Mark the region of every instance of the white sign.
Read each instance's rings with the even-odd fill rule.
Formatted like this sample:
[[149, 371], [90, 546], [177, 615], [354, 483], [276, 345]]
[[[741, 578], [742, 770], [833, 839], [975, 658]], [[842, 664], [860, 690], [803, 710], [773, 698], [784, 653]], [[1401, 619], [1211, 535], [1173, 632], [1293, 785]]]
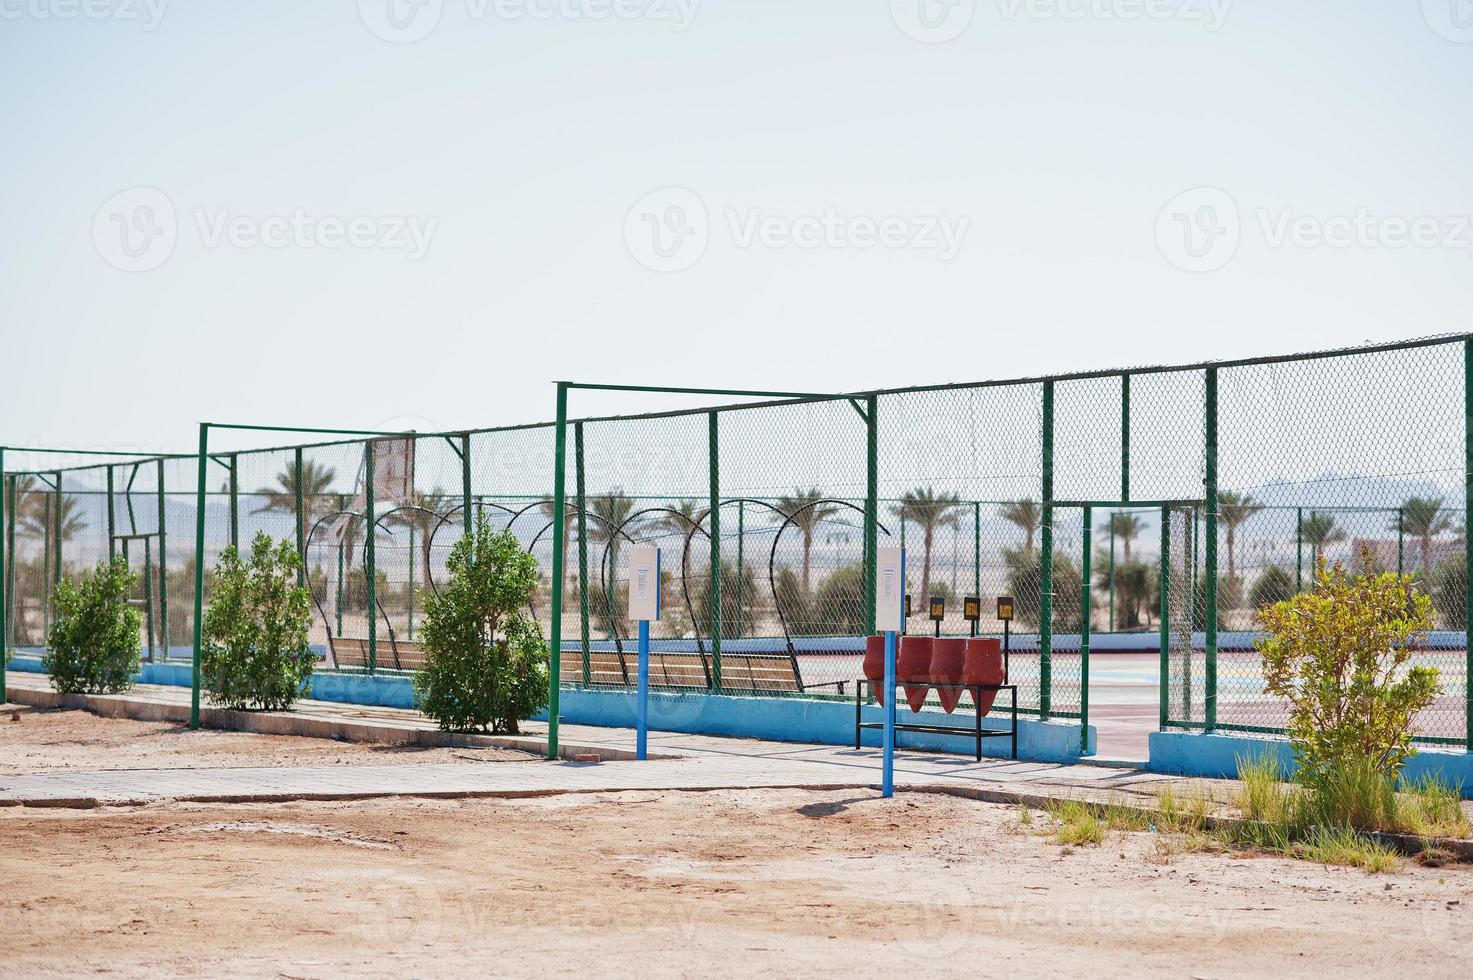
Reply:
[[661, 574], [659, 549], [654, 546], [635, 546], [630, 548], [628, 562], [629, 618], [634, 621], [657, 621], [660, 617], [660, 580]]
[[374, 441], [374, 465], [373, 484], [376, 504], [383, 503], [401, 504], [413, 499], [414, 492], [415, 438], [382, 439]]
[[901, 632], [903, 625], [905, 580], [904, 582], [904, 549], [897, 547], [882, 547], [877, 550], [876, 583], [876, 629], [880, 632]]

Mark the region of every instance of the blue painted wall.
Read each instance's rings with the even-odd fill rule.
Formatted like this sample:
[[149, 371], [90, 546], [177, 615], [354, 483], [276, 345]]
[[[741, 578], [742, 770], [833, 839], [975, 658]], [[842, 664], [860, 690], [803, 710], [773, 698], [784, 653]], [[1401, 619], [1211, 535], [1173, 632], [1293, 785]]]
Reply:
[[[853, 745], [854, 704], [798, 698], [750, 698], [696, 694], [650, 694], [650, 723], [653, 730], [741, 737], [813, 744]], [[321, 701], [411, 709], [414, 705], [411, 684], [406, 676], [321, 673], [311, 677], [309, 697]], [[565, 689], [560, 696], [561, 718], [567, 724], [630, 728], [635, 724], [634, 695], [630, 692]], [[1019, 719], [1019, 757], [1033, 761], [1072, 762], [1080, 757], [1080, 728], [1076, 722], [1047, 722]], [[899, 747], [971, 754], [975, 742], [970, 736], [900, 732], [896, 734]], [[190, 664], [146, 663], [135, 681], [189, 687], [191, 682]], [[925, 712], [925, 724], [970, 728], [971, 716], [960, 710], [953, 715]], [[983, 754], [1006, 757], [1010, 748], [1008, 738], [994, 737], [983, 739]], [[17, 656], [10, 669], [42, 673], [39, 658]], [[1006, 715], [996, 708], [983, 724], [996, 729], [1006, 727]], [[872, 705], [863, 709], [865, 722], [882, 722], [881, 708]], [[864, 745], [879, 746], [880, 732], [869, 729], [862, 734]], [[901, 709], [898, 720], [904, 723], [912, 714]], [[1091, 725], [1089, 748], [1095, 748], [1095, 731]]]
[[[1288, 742], [1281, 739], [1219, 733], [1210, 734], [1176, 731], [1150, 733], [1149, 768], [1156, 772], [1212, 778], [1237, 778], [1238, 758], [1255, 759], [1267, 754], [1274, 756], [1287, 776], [1296, 769], [1294, 754]], [[1413, 779], [1433, 775], [1451, 785], [1460, 787], [1464, 798], [1473, 799], [1473, 753], [1429, 747], [1420, 749], [1408, 761], [1404, 769], [1404, 778]]]
[[[854, 745], [854, 703], [796, 698], [753, 698], [697, 694], [650, 694], [649, 723], [653, 730], [742, 737], [811, 744]], [[563, 723], [628, 728], [635, 725], [635, 695], [629, 692], [564, 689], [559, 698]], [[1076, 722], [1043, 722], [1019, 719], [1019, 758], [1035, 761], [1074, 762], [1080, 757], [1080, 725]], [[971, 755], [976, 741], [966, 735], [897, 732], [898, 747]], [[960, 710], [952, 715], [926, 711], [924, 723], [970, 729], [973, 717]], [[1007, 737], [983, 738], [983, 753], [992, 756], [1007, 756], [1011, 748]], [[984, 721], [984, 727], [1006, 728], [1008, 715], [995, 709]], [[863, 710], [864, 722], [882, 722], [882, 709], [872, 704]], [[881, 734], [878, 730], [864, 730], [862, 745], [879, 746]], [[903, 708], [896, 719], [902, 723], [915, 717]], [[1095, 749], [1095, 729], [1089, 728], [1089, 750]]]

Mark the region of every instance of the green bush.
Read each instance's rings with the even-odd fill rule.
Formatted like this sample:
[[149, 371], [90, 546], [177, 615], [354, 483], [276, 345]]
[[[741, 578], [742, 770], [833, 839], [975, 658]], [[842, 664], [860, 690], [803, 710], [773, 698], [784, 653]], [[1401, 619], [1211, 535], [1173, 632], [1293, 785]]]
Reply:
[[210, 606], [204, 615], [201, 654], [201, 683], [213, 703], [235, 709], [283, 710], [304, 694], [316, 658], [306, 643], [312, 607], [309, 590], [296, 584], [301, 559], [289, 541], [276, 542], [263, 531], [253, 539], [249, 561], [243, 561], [236, 547], [226, 547], [214, 572]]
[[1411, 577], [1388, 572], [1352, 575], [1337, 564], [1331, 568], [1319, 560], [1313, 590], [1259, 610], [1256, 617], [1269, 636], [1257, 641], [1268, 693], [1286, 699], [1290, 708], [1287, 732], [1298, 758], [1296, 778], [1311, 787], [1351, 773], [1357, 783], [1365, 771], [1395, 779], [1411, 751], [1411, 728], [1417, 713], [1435, 698], [1439, 690], [1437, 668], [1409, 664], [1423, 646], [1432, 622], [1432, 599], [1416, 588]]
[[610, 594], [602, 582], [591, 579], [588, 586], [589, 610], [594, 629], [600, 632], [611, 633], [623, 630], [627, 624], [627, 589], [615, 583]]
[[412, 679], [418, 709], [437, 720], [441, 730], [517, 733], [519, 722], [546, 706], [548, 649], [536, 621], [525, 611], [538, 582], [538, 565], [510, 532], [496, 532], [489, 522], [477, 520], [472, 534], [461, 537], [454, 546], [447, 564], [449, 579], [437, 594], [422, 592], [426, 615], [419, 636], [426, 655], [425, 668]]
[[[864, 601], [864, 570], [861, 564], [850, 564], [837, 569], [815, 588], [814, 600], [815, 618], [823, 620], [824, 633], [832, 635], [856, 635], [865, 632], [867, 618]], [[945, 588], [944, 583], [932, 582], [932, 591], [940, 594]]]
[[[755, 626], [754, 602], [758, 598], [756, 580], [752, 566], [744, 562], [739, 591], [734, 563], [723, 561], [721, 565], [721, 622], [723, 636], [739, 636], [749, 634]], [[711, 581], [708, 573], [696, 581], [690, 590], [695, 629], [701, 636], [710, 636], [712, 632], [711, 601]]]
[[1463, 558], [1459, 556], [1442, 560], [1433, 570], [1432, 590], [1438, 628], [1446, 630], [1465, 630], [1467, 621], [1465, 588], [1466, 582], [1466, 571]]
[[[1040, 594], [1042, 577], [1041, 551], [1026, 548], [1004, 549], [1008, 588], [1015, 601], [1015, 618], [1019, 624], [1030, 629], [1038, 629], [1041, 616]], [[1079, 565], [1063, 552], [1055, 550], [1052, 566], [1053, 584], [1052, 624], [1055, 631], [1079, 631], [1082, 621], [1083, 579]]]
[[99, 563], [93, 572], [76, 585], [66, 578], [56, 584], [52, 600], [55, 616], [47, 637], [48, 650], [41, 660], [54, 688], [60, 693], [117, 693], [133, 687], [133, 675], [140, 671], [140, 612], [126, 602], [137, 579], [121, 556]]
[[1249, 604], [1255, 609], [1287, 600], [1294, 595], [1297, 589], [1297, 584], [1294, 574], [1280, 566], [1273, 565], [1264, 568], [1249, 590]]

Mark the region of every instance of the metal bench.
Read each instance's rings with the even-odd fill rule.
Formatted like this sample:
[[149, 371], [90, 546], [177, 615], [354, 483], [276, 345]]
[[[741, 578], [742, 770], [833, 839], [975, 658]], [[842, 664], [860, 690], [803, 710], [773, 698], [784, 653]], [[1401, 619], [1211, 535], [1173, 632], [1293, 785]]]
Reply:
[[[1017, 728], [1017, 686], [1012, 684], [994, 685], [951, 685], [926, 682], [929, 687], [970, 693], [973, 701], [974, 724], [971, 728], [917, 723], [901, 723], [897, 720], [893, 730], [943, 735], [972, 736], [975, 740], [975, 760], [982, 761], [982, 742], [985, 737], [1005, 737], [1010, 739], [1010, 757], [1014, 760], [1018, 759]], [[1008, 729], [991, 729], [983, 727], [980, 693], [984, 691], [1011, 692], [1011, 723]], [[865, 691], [873, 691], [874, 685], [867, 678], [861, 678], [856, 681], [855, 714], [855, 750], [861, 749], [861, 734], [864, 729], [883, 730], [883, 722], [862, 722], [862, 708], [868, 699]], [[900, 690], [901, 685], [897, 684], [895, 690]], [[918, 717], [921, 713], [911, 712]]]

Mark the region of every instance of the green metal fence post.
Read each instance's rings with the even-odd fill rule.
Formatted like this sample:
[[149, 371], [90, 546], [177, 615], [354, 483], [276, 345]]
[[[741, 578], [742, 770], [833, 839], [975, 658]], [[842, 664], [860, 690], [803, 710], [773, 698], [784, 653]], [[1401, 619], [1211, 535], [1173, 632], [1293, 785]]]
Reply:
[[1404, 574], [1404, 508], [1398, 506], [1397, 513], [1397, 572], [1399, 576]]
[[[8, 606], [9, 592], [7, 588], [9, 554], [4, 538], [0, 535], [0, 661], [8, 657], [10, 647], [9, 642], [9, 627]], [[8, 699], [8, 685], [3, 662], [0, 663], [0, 704], [4, 704]], [[0, 495], [0, 512], [0, 518], [4, 518], [15, 506], [13, 499], [9, 500], [9, 507], [5, 507], [7, 497], [13, 497], [13, 489], [11, 494]], [[5, 486], [4, 448], [0, 446], [0, 488]]]
[[200, 724], [199, 713], [201, 674], [202, 629], [204, 590], [206, 493], [209, 424], [202, 421], [200, 425], [197, 470], [194, 590], [193, 635], [191, 686], [190, 728], [198, 729]]
[[461, 504], [464, 533], [470, 533], [473, 528], [472, 501], [472, 473], [470, 439], [469, 432], [460, 435], [461, 481]]
[[110, 562], [116, 556], [116, 526], [114, 496], [115, 479], [114, 466], [110, 464], [106, 466], [106, 513], [108, 540], [108, 553]]
[[5, 650], [9, 650], [13, 644], [15, 631], [14, 611], [15, 607], [16, 559], [15, 541], [16, 531], [16, 511], [19, 505], [17, 496], [18, 482], [16, 476], [12, 475], [8, 477], [11, 506], [9, 512], [6, 516], [5, 537], [5, 545], [8, 562], [4, 572], [5, 580], [4, 584], [6, 601], [4, 605], [8, 630], [4, 635]]
[[167, 539], [166, 501], [166, 483], [165, 462], [163, 458], [158, 458], [156, 466], [156, 471], [158, 486], [158, 562], [158, 594], [160, 642], [163, 659], [168, 660], [169, 643]]
[[228, 486], [229, 502], [230, 537], [229, 542], [232, 547], [239, 548], [239, 494], [238, 471], [238, 454], [232, 452], [229, 457], [229, 482]]
[[737, 539], [736, 576], [734, 585], [736, 590], [734, 606], [738, 616], [736, 637], [740, 639], [744, 635], [745, 629], [743, 582], [745, 566], [744, 555], [745, 522], [744, 503], [740, 498], [737, 502], [738, 532]]
[[713, 689], [718, 692], [722, 689], [721, 654], [722, 621], [721, 608], [722, 582], [719, 496], [719, 413], [712, 411], [708, 417], [709, 495], [710, 531], [711, 618], [712, 622], [712, 653], [711, 676]]
[[343, 610], [344, 590], [343, 579], [345, 570], [344, 565], [345, 549], [343, 544], [340, 540], [337, 550], [337, 577], [335, 610], [336, 628], [336, 636], [341, 638], [343, 634]]
[[1170, 636], [1170, 589], [1171, 567], [1170, 528], [1171, 515], [1169, 508], [1162, 506], [1161, 511], [1161, 523], [1159, 603], [1160, 659], [1158, 688], [1159, 704], [1159, 729], [1167, 729], [1169, 714], [1169, 658]]
[[[1473, 623], [1473, 548], [1468, 541], [1465, 529], [1464, 561], [1465, 583], [1465, 745], [1468, 751], [1473, 752], [1473, 643], [1468, 642], [1469, 623]], [[1465, 432], [1465, 526], [1469, 514], [1473, 514], [1473, 340], [1464, 342]]]
[[1053, 592], [1053, 520], [1054, 466], [1054, 382], [1046, 379], [1043, 383], [1042, 404], [1041, 541], [1039, 626], [1040, 664], [1039, 719], [1047, 720], [1051, 712], [1051, 680]]
[[1130, 439], [1131, 431], [1130, 420], [1131, 376], [1127, 373], [1121, 376], [1121, 443], [1122, 447], [1121, 460], [1121, 502], [1130, 502]]
[[588, 544], [586, 502], [586, 477], [584, 457], [584, 429], [582, 421], [574, 425], [576, 493], [575, 501], [579, 547], [578, 589], [579, 593], [581, 674], [584, 686], [591, 684], [590, 613], [588, 583]]
[[[550, 659], [548, 705], [548, 759], [558, 759], [559, 699], [561, 678], [562, 606], [564, 579], [564, 558], [559, 545], [554, 547], [550, 588]], [[553, 541], [563, 541], [565, 497], [565, 477], [568, 386], [566, 382], [557, 382], [553, 496], [554, 500], [553, 529]]]
[[157, 659], [154, 654], [155, 632], [152, 543], [150, 538], [144, 537], [143, 542], [145, 550], [143, 580], [143, 598], [145, 610], [146, 659], [151, 662]]
[[1204, 695], [1206, 732], [1215, 730], [1217, 702], [1218, 564], [1218, 369], [1211, 367], [1206, 370], [1205, 443], [1206, 475], [1205, 547], [1205, 644], [1206, 670]]
[[1115, 567], [1116, 527], [1113, 513], [1109, 522], [1109, 566], [1108, 570], [1109, 600], [1108, 629], [1113, 632], [1116, 628], [1115, 613], [1115, 599], [1116, 577]]
[[980, 502], [973, 502], [974, 546], [974, 565], [973, 594], [980, 598], [981, 594], [981, 527]]
[[875, 582], [878, 542], [878, 398], [872, 394], [866, 398], [867, 434], [866, 489], [864, 521], [865, 525], [864, 561], [865, 565], [864, 585], [865, 605], [864, 619], [867, 634], [875, 633]]
[[1082, 567], [1081, 636], [1080, 749], [1081, 755], [1088, 754], [1088, 724], [1090, 639], [1091, 623], [1092, 528], [1093, 516], [1092, 507], [1087, 504], [1083, 508], [1082, 531]]
[[53, 584], [60, 583], [63, 573], [63, 507], [64, 499], [62, 483], [64, 474], [58, 470], [55, 474], [55, 506], [53, 511], [54, 523], [54, 528], [53, 532], [55, 565], [53, 571]]
[[1303, 592], [1303, 508], [1299, 506], [1296, 510], [1296, 592]]
[[[297, 576], [299, 587], [306, 584], [306, 557], [305, 553], [306, 513], [304, 503], [304, 466], [303, 451], [301, 447], [297, 447], [294, 452], [295, 470], [294, 486], [295, 530], [296, 549], [299, 557], [299, 564]], [[370, 486], [372, 482], [372, 470], [371, 465], [368, 472]], [[370, 605], [370, 618], [374, 612]]]
[[[376, 470], [374, 441], [369, 439], [365, 441], [365, 509], [366, 530], [365, 551], [367, 608], [368, 672], [373, 675], [377, 669], [377, 615], [375, 478]], [[298, 511], [300, 528], [301, 498], [301, 453], [298, 449]]]
[[411, 523], [408, 528], [408, 602], [407, 639], [412, 643], [414, 632], [414, 614], [415, 610], [414, 599], [414, 567], [416, 563], [415, 546], [416, 526]]

